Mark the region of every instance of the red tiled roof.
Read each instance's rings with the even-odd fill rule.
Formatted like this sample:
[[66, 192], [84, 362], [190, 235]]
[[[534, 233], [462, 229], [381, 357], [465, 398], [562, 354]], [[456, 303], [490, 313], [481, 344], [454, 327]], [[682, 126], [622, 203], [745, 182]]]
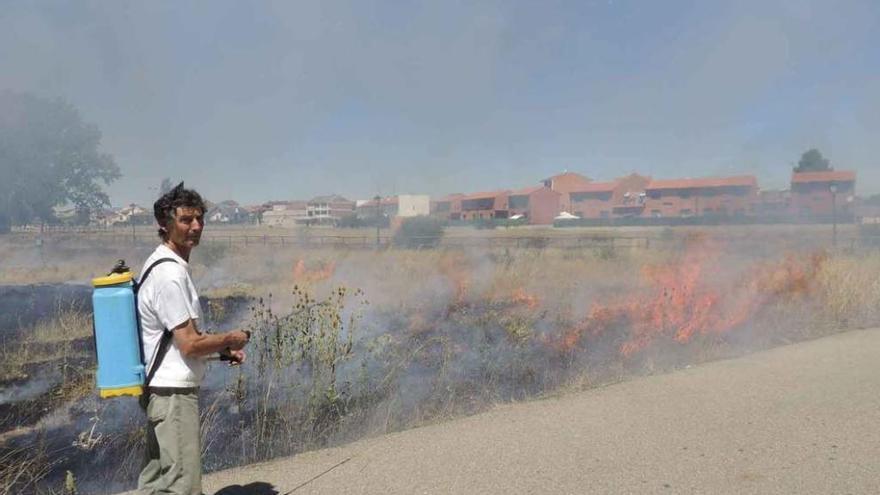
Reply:
[[355, 203], [337, 194], [333, 194], [331, 195], [317, 196], [308, 201], [309, 204], [326, 203]]
[[501, 195], [510, 193], [506, 190], [500, 190], [502, 191], [479, 192], [466, 195], [459, 199], [465, 200], [469, 200], [495, 198]]
[[596, 182], [584, 185], [576, 189], [571, 191], [571, 193], [594, 192], [614, 192], [617, 187], [619, 183], [615, 181], [616, 182]]
[[819, 172], [809, 172], [793, 173], [792, 178], [792, 183], [804, 183], [827, 182], [854, 182], [856, 179], [856, 173], [853, 171], [821, 171]]
[[757, 179], [753, 176], [738, 176], [736, 177], [714, 178], [682, 179], [670, 180], [652, 180], [646, 188], [647, 190], [670, 189], [712, 188], [721, 187], [757, 187]]
[[461, 193], [455, 193], [433, 200], [436, 202], [449, 202], [457, 200], [462, 199], [465, 195]]
[[581, 174], [573, 172], [563, 172], [563, 173], [552, 176], [542, 180], [543, 181], [559, 179], [565, 177], [574, 177], [588, 182], [592, 179]]
[[510, 196], [527, 196], [531, 194], [540, 190], [545, 189], [543, 186], [535, 186], [533, 187], [529, 187], [521, 189], [516, 191], [510, 192]]
[[[396, 205], [400, 202], [397, 196], [392, 197], [386, 197], [380, 199], [380, 204], [385, 206]], [[372, 198], [370, 199], [358, 200], [359, 207], [364, 208], [376, 208], [376, 200]]]

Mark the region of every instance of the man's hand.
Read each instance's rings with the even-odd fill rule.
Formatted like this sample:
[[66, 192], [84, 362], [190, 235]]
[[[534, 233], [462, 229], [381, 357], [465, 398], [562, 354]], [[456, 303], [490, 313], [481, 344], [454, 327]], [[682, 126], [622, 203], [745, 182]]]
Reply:
[[229, 365], [234, 366], [242, 364], [246, 360], [246, 355], [244, 351], [238, 350], [231, 350], [227, 353], [230, 359]]
[[238, 330], [229, 332], [225, 336], [229, 349], [233, 351], [237, 351], [241, 349], [248, 343], [250, 336], [249, 332]]
[[195, 320], [190, 319], [173, 329], [174, 343], [185, 357], [199, 357], [222, 351], [225, 349], [240, 350], [249, 342], [249, 332], [240, 330], [217, 334], [202, 333], [198, 331]]

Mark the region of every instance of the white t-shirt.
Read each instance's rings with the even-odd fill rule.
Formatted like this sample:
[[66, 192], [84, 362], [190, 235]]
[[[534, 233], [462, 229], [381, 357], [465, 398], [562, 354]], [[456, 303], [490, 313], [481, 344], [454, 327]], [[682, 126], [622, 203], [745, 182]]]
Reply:
[[[176, 262], [164, 262], [155, 266], [147, 279], [139, 289], [138, 296], [138, 307], [146, 364], [146, 374], [151, 368], [153, 359], [165, 328], [173, 329], [190, 319], [194, 320], [198, 329], [198, 322], [202, 321], [198, 294], [190, 276], [188, 263], [166, 246], [160, 244], [146, 261], [140, 273], [141, 278], [148, 267], [155, 261], [162, 258], [173, 258]], [[182, 355], [172, 339], [167, 352], [149, 385], [159, 387], [192, 387], [199, 386], [205, 374], [206, 362], [204, 357], [188, 358]]]

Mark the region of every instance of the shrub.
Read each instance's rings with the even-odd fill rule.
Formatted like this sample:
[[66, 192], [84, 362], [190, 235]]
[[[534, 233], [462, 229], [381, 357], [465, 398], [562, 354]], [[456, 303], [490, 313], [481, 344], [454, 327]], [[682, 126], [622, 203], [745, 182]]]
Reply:
[[550, 243], [550, 239], [546, 237], [528, 237], [524, 239], [524, 247], [534, 249], [546, 249]]
[[596, 257], [600, 260], [605, 261], [609, 261], [613, 260], [617, 257], [617, 253], [614, 246], [608, 244], [604, 244], [595, 248], [594, 252]]
[[341, 228], [360, 228], [366, 226], [366, 222], [359, 218], [355, 215], [347, 215], [340, 218], [337, 222], [336, 227]]
[[492, 230], [496, 228], [498, 223], [493, 219], [478, 219], [474, 221], [474, 227], [479, 230]]
[[340, 379], [342, 369], [354, 357], [353, 348], [363, 307], [367, 304], [361, 291], [338, 287], [323, 299], [316, 298], [311, 292], [298, 286], [293, 289], [293, 302], [289, 314], [280, 314], [273, 311], [271, 300], [265, 301], [261, 298], [253, 308], [250, 329], [255, 333], [250, 352], [256, 366], [251, 377], [241, 373], [231, 391], [242, 415], [238, 433], [242, 442], [242, 456], [237, 462], [262, 460], [295, 451], [298, 445], [322, 445], [342, 423], [355, 392], [351, 381]]
[[522, 217], [517, 219], [507, 219], [503, 220], [503, 225], [507, 228], [514, 227], [525, 226], [529, 224], [528, 218]]
[[400, 227], [395, 234], [393, 240], [395, 247], [411, 249], [433, 248], [437, 246], [441, 240], [444, 233], [444, 227], [441, 221], [428, 217], [412, 217], [404, 220]]

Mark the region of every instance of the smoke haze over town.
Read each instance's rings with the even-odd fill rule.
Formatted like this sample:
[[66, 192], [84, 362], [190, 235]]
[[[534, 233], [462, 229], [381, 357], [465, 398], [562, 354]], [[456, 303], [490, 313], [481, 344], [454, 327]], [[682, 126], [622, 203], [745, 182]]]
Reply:
[[858, 172], [860, 195], [880, 192], [877, 134], [880, 129], [879, 33], [880, 5], [875, 0], [831, 1], [657, 2], [618, 1], [556, 2], [223, 2], [206, 3], [158, 2], [5, 2], [0, 13], [0, 89], [66, 99], [103, 132], [103, 150], [115, 156], [123, 177], [108, 188], [112, 205], [152, 203], [162, 177], [185, 180], [213, 200], [234, 199], [245, 204], [337, 193], [353, 199], [400, 193], [431, 194], [525, 187], [567, 169], [603, 181], [635, 172], [659, 179], [754, 174], [765, 188], [788, 188], [791, 168], [806, 149], [819, 148], [835, 168]]

